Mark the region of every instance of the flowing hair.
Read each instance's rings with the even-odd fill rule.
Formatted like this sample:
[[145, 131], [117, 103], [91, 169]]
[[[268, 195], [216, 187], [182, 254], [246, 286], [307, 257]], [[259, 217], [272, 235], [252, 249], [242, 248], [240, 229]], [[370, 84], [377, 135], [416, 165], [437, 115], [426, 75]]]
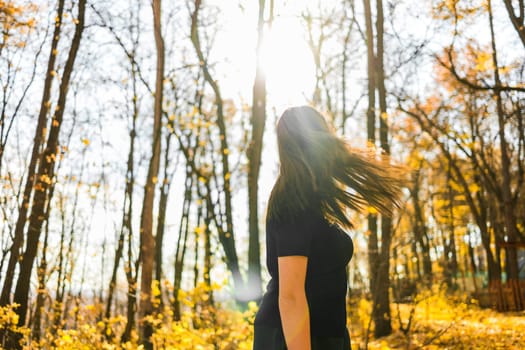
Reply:
[[321, 114], [312, 107], [304, 106], [287, 109], [277, 123], [277, 134], [280, 163], [279, 175], [271, 193], [268, 205], [268, 218], [282, 220], [292, 219], [305, 210], [318, 207], [327, 220], [343, 228], [352, 228], [352, 223], [349, 217], [349, 209], [359, 211], [369, 206], [390, 217], [394, 208], [398, 207], [403, 183], [402, 168], [390, 164], [387, 156], [381, 156], [379, 160], [373, 151], [365, 151], [351, 148], [347, 141], [337, 136]]

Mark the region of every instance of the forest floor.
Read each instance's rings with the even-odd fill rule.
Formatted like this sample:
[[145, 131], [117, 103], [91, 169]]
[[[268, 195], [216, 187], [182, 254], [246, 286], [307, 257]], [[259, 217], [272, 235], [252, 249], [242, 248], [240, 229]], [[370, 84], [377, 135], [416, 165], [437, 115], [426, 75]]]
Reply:
[[[376, 340], [369, 340], [368, 349], [464, 349], [525, 349], [525, 312], [509, 312], [503, 313], [488, 309], [482, 309], [474, 303], [459, 302], [456, 300], [439, 296], [431, 296], [421, 301], [411, 304], [393, 304], [391, 309], [394, 331], [392, 335]], [[352, 319], [352, 350], [366, 349], [365, 335], [367, 334], [368, 322], [364, 323], [362, 318], [356, 317]], [[412, 313], [412, 319], [408, 328], [409, 321]], [[355, 321], [360, 319], [361, 323]]]

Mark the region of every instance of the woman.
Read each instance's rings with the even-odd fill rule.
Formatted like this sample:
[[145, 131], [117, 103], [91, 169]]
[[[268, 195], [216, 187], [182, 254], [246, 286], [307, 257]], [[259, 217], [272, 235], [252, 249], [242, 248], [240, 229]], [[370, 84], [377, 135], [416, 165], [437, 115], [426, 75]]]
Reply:
[[280, 172], [269, 199], [266, 228], [267, 267], [271, 277], [254, 323], [254, 350], [349, 350], [351, 346], [346, 324], [345, 302], [347, 286], [346, 268], [353, 254], [353, 244], [351, 239], [343, 230], [353, 227], [348, 217], [349, 209], [358, 210], [369, 205], [386, 214], [390, 214], [399, 197], [401, 184], [398, 170], [375, 158], [352, 151], [344, 140], [336, 136], [321, 114], [311, 107], [293, 107], [285, 111], [277, 125], [277, 134], [280, 163]]

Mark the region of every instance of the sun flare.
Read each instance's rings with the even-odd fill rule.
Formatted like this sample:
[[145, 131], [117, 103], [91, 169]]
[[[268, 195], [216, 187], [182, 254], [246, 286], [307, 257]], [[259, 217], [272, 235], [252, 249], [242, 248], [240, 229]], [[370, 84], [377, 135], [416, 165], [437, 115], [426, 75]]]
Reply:
[[290, 19], [283, 19], [274, 21], [272, 28], [266, 31], [262, 52], [262, 61], [263, 69], [266, 75], [267, 83], [267, 89], [269, 97], [277, 109], [292, 105], [303, 104], [310, 99], [314, 84], [315, 78], [313, 74], [315, 68], [311, 52], [304, 38], [304, 31], [298, 20]]

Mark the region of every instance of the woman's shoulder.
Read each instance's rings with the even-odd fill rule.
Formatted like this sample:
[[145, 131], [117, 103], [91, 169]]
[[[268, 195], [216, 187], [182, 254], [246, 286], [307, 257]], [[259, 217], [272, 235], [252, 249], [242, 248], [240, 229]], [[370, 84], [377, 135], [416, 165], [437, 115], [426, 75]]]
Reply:
[[268, 215], [266, 219], [266, 227], [272, 229], [276, 229], [280, 227], [293, 225], [293, 226], [297, 225], [301, 226], [306, 225], [311, 225], [324, 220], [320, 207], [307, 207], [305, 208], [295, 208], [295, 210], [276, 212]]

